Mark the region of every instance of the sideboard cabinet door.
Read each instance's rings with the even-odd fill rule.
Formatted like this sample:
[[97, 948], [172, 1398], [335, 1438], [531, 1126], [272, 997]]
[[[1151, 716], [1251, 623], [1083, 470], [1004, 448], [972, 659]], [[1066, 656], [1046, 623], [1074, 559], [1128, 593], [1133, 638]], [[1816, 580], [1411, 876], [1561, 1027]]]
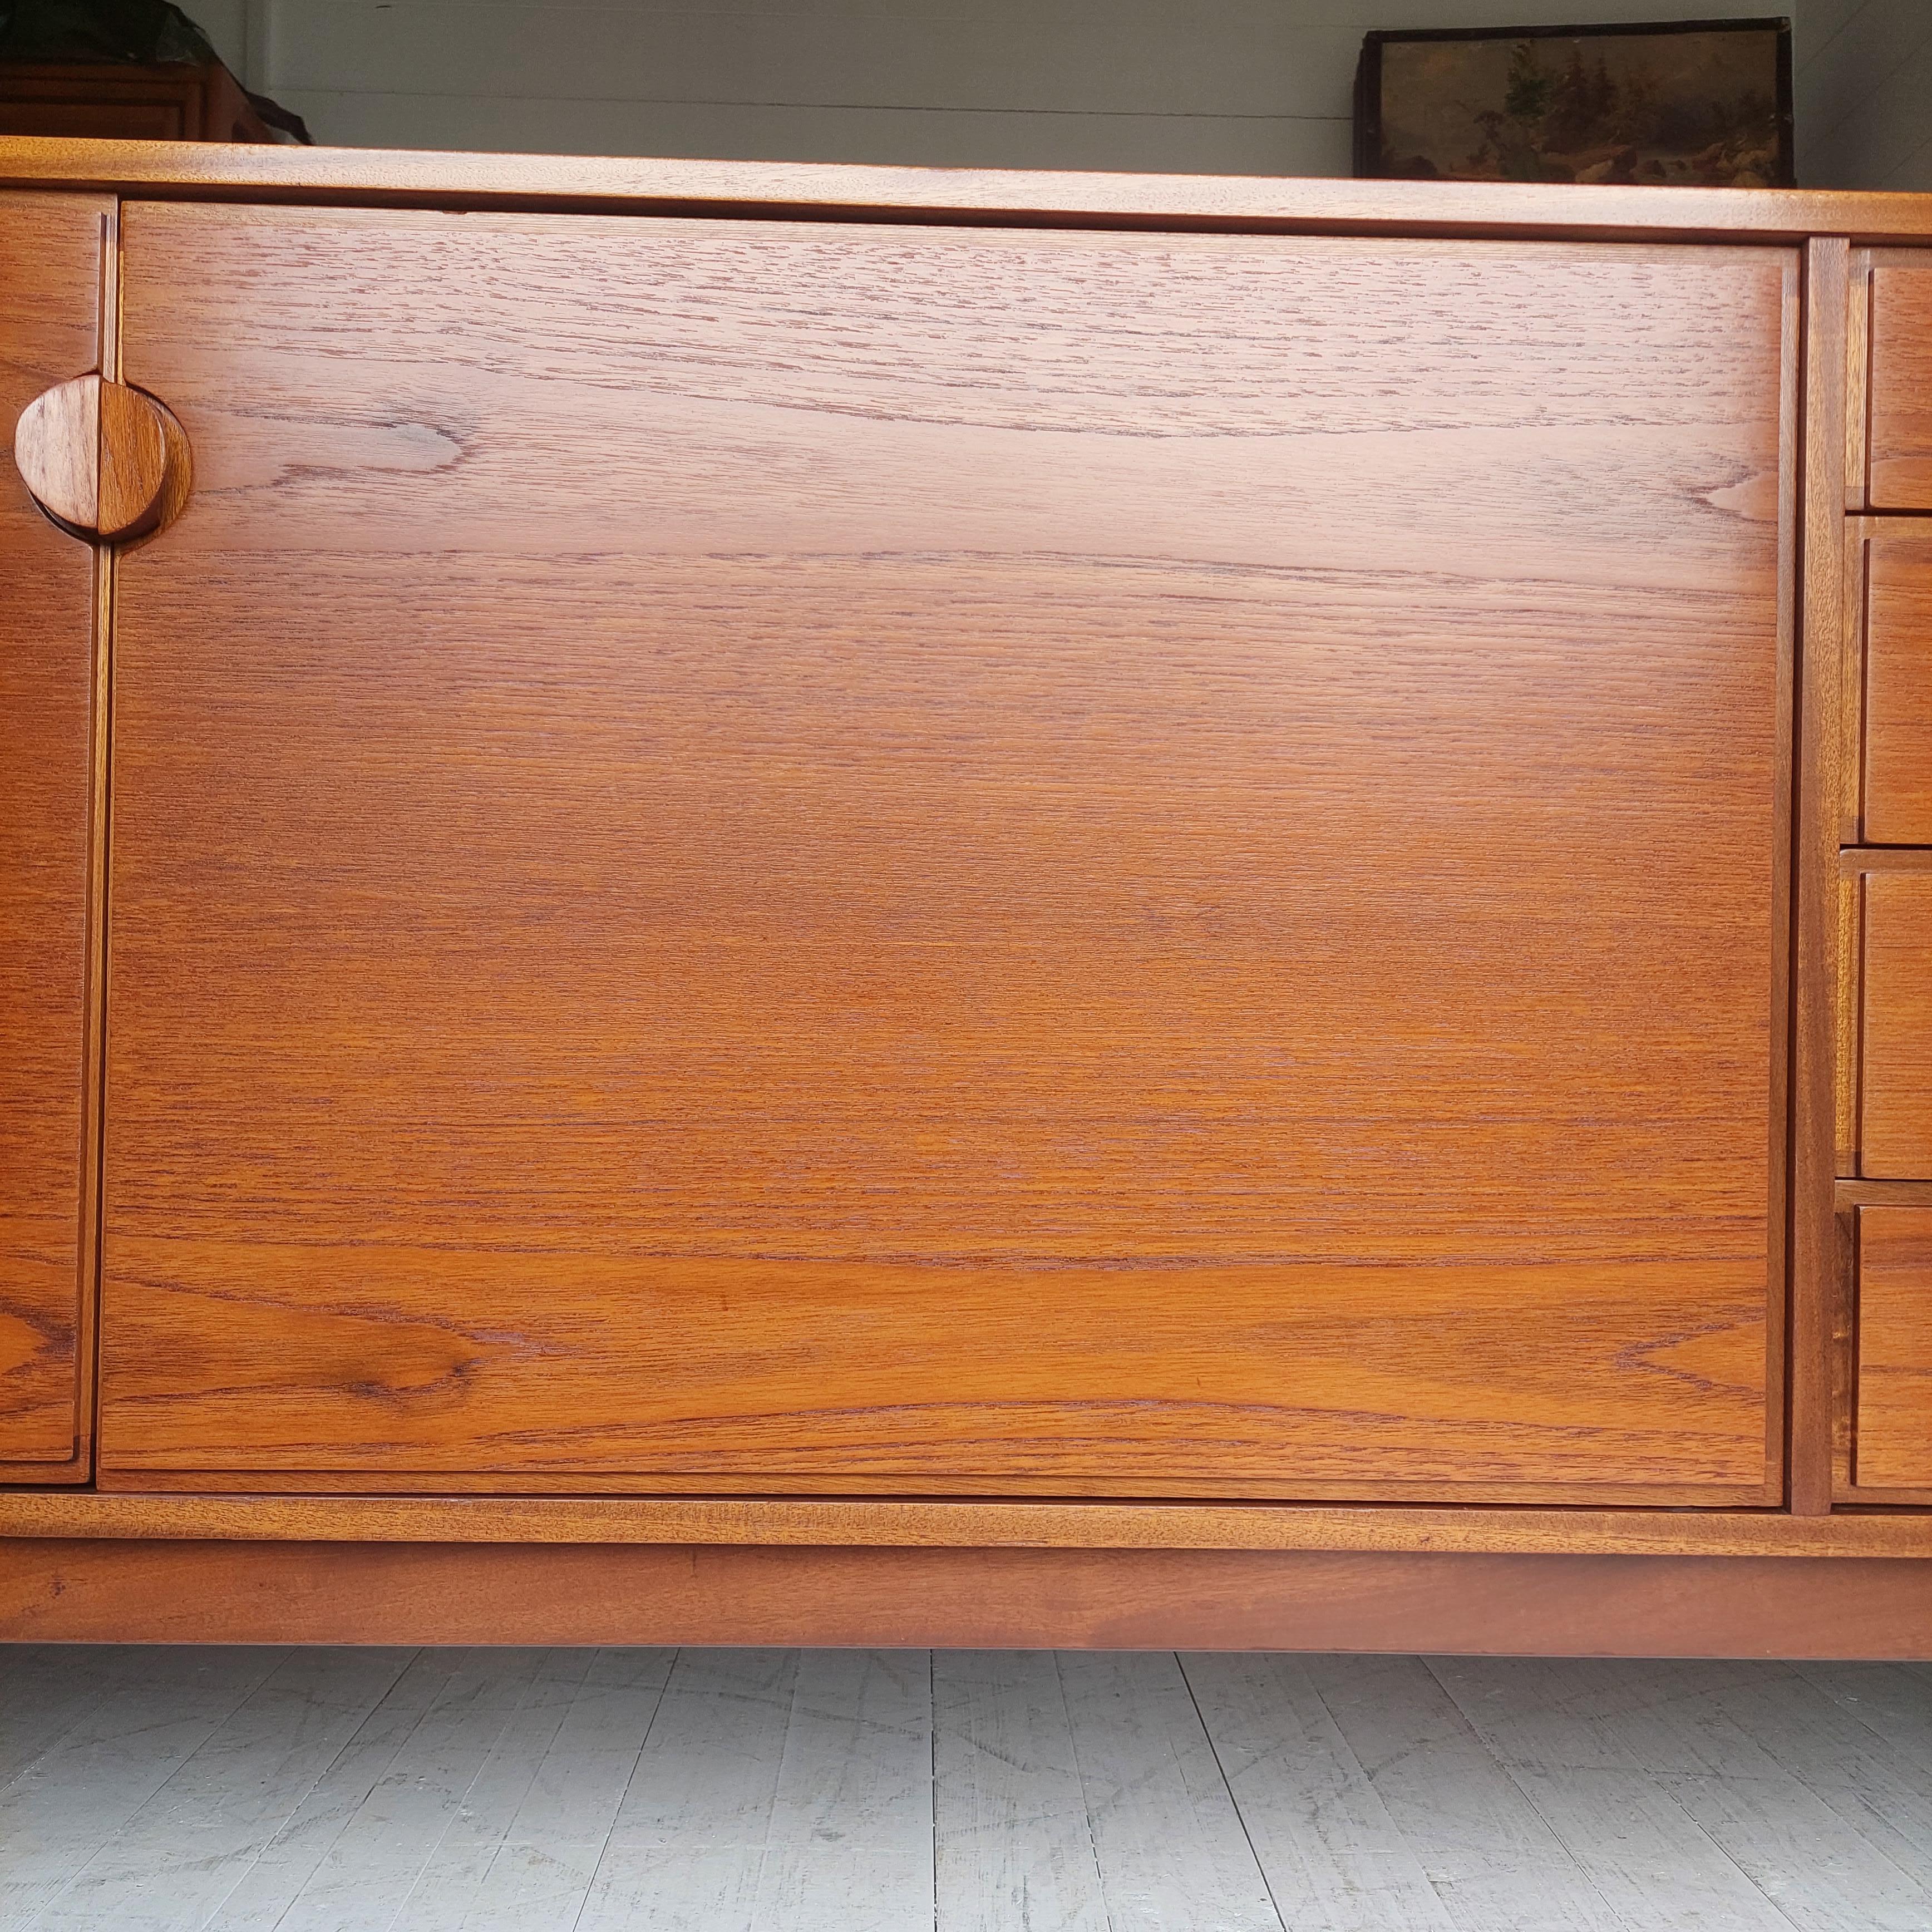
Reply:
[[83, 1332], [93, 1285], [83, 1264], [90, 804], [92, 783], [94, 554], [44, 517], [15, 466], [11, 449], [20, 416], [43, 392], [96, 368], [102, 268], [112, 202], [93, 195], [0, 193], [0, 1482], [76, 1481], [86, 1478]]
[[1634, 1497], [1730, 1503], [1774, 1496], [1776, 1244], [1784, 578], [1795, 259], [1786, 251], [162, 206], [126, 214], [125, 374], [176, 412], [194, 449], [194, 494], [178, 522], [124, 560], [118, 607], [103, 1430], [111, 1480], [856, 1492]]

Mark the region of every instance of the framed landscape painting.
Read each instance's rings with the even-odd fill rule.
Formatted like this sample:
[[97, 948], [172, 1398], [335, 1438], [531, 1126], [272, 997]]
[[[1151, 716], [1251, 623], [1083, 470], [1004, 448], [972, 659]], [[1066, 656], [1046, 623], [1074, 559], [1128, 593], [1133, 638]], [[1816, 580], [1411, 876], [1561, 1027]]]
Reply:
[[1373, 32], [1366, 37], [1357, 80], [1354, 170], [1358, 176], [1762, 187], [1793, 184], [1790, 21], [1766, 19], [1577, 27]]

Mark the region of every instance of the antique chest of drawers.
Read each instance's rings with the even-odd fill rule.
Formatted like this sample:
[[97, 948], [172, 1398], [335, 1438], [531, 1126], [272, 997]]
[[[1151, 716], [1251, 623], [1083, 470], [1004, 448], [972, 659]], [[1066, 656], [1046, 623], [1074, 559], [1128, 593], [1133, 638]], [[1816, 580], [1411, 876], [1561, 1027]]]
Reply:
[[0, 142], [0, 399], [15, 452], [1, 486], [0, 1634], [46, 1638], [1072, 1643], [1932, 1655], [1932, 208], [1907, 197], [976, 174]]

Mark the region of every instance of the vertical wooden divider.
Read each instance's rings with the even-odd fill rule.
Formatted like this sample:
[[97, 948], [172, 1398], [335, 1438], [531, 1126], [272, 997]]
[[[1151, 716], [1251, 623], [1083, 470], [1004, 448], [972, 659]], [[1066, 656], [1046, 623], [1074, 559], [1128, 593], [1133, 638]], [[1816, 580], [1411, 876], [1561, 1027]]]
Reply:
[[1792, 1066], [1789, 1048], [1793, 1022], [1791, 960], [1795, 928], [1796, 848], [1788, 831], [1795, 814], [1800, 548], [1803, 540], [1802, 466], [1798, 442], [1804, 418], [1803, 385], [1805, 273], [1802, 255], [1793, 250], [1785, 268], [1781, 334], [1778, 502], [1778, 689], [1774, 788], [1776, 812], [1786, 833], [1775, 846], [1772, 919], [1771, 1085], [1768, 1186], [1766, 1445], [1767, 1503], [1783, 1503], [1789, 1493], [1786, 1450], [1790, 1430], [1791, 1221]]
[[1834, 1208], [1839, 886], [1837, 862], [1843, 783], [1840, 722], [1846, 442], [1848, 241], [1828, 236], [1810, 241], [1806, 252], [1801, 592], [1797, 718], [1792, 1081], [1789, 1506], [1796, 1514], [1823, 1514], [1831, 1508], [1840, 1295]]
[[[110, 849], [110, 782], [112, 736], [112, 632], [118, 555], [112, 544], [95, 546], [93, 577], [91, 758], [88, 859], [86, 1029], [80, 1240], [80, 1322], [76, 1359], [79, 1382], [77, 1450], [88, 1478], [94, 1474], [98, 1432], [103, 1175], [105, 1145], [106, 975]], [[120, 338], [119, 203], [101, 216], [101, 271], [98, 346], [100, 373], [108, 381], [118, 380]]]

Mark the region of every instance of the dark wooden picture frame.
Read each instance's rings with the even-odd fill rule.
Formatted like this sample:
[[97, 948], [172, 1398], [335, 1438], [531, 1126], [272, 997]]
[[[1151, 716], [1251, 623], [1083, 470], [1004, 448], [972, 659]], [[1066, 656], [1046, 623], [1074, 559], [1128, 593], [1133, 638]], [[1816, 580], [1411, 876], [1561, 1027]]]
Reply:
[[[1354, 172], [1358, 177], [1603, 182], [1703, 186], [1786, 187], [1794, 184], [1791, 31], [1788, 18], [1765, 18], [1601, 25], [1373, 32], [1366, 34], [1356, 76]], [[1724, 76], [1729, 40], [1736, 41], [1739, 71], [1723, 94], [1710, 91]], [[1568, 63], [1544, 53], [1544, 43], [1572, 43]]]

